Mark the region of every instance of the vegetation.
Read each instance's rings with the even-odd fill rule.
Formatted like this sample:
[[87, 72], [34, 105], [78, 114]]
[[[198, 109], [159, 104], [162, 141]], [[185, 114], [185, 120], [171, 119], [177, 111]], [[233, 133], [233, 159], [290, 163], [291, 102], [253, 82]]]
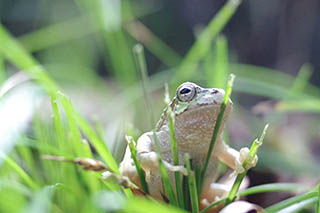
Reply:
[[[307, 115], [320, 113], [320, 89], [308, 82], [312, 72], [311, 66], [305, 63], [296, 77], [266, 68], [236, 62], [229, 57], [227, 38], [220, 34], [224, 27], [236, 12], [241, 2], [240, 0], [228, 0], [206, 27], [202, 31], [186, 55], [182, 57], [153, 33], [138, 20], [147, 14], [133, 13], [134, 5], [129, 1], [121, 1], [121, 8], [116, 1], [109, 5], [105, 5], [100, 1], [75, 0], [82, 13], [81, 17], [75, 18], [38, 29], [19, 37], [14, 37], [4, 25], [0, 24], [0, 142], [0, 212], [103, 212], [120, 210], [124, 212], [182, 212], [186, 211], [199, 212], [199, 196], [207, 165], [200, 171], [190, 165], [189, 157], [185, 155], [185, 162], [188, 172], [187, 185], [177, 184], [175, 191], [167, 176], [166, 170], [161, 166], [169, 204], [154, 201], [146, 196], [135, 196], [131, 190], [113, 182], [102, 180], [102, 171], [96, 171], [79, 159], [95, 159], [114, 174], [119, 175], [118, 165], [123, 155], [124, 133], [131, 136], [130, 150], [135, 153], [135, 142], [142, 129], [153, 129], [160, 110], [169, 104], [169, 96], [180, 83], [191, 79], [198, 82], [203, 86], [227, 88], [226, 100], [233, 87], [234, 93], [232, 97], [237, 111], [243, 114], [251, 129], [252, 140], [260, 133], [266, 123], [270, 123], [270, 129], [258, 154], [259, 160], [258, 171], [270, 170], [279, 171], [292, 176], [319, 177], [320, 170], [316, 163], [308, 158], [284, 154], [291, 149], [285, 146], [284, 150], [270, 143], [277, 140], [276, 129], [280, 127], [289, 112], [302, 112]], [[268, 206], [265, 212], [276, 212], [284, 209], [292, 212], [314, 210], [320, 212], [319, 184], [311, 186], [298, 183], [283, 183], [263, 184], [238, 192], [239, 186], [247, 171], [239, 175], [228, 197], [210, 206], [212, 207], [224, 201], [226, 205], [234, 201], [237, 194], [241, 197], [266, 192], [292, 192], [291, 198]], [[237, 96], [241, 93], [272, 99], [274, 103], [264, 105], [262, 119], [253, 116], [237, 104]], [[105, 112], [95, 117], [94, 113], [85, 113], [80, 109], [81, 105], [70, 99], [69, 93], [78, 91], [106, 100], [94, 104], [101, 104]], [[141, 45], [135, 46], [139, 42], [164, 65], [160, 72], [147, 77], [147, 65]], [[94, 71], [97, 67], [97, 59], [102, 55], [111, 71], [106, 82]], [[251, 157], [255, 156], [265, 134], [265, 130], [259, 140], [255, 140], [250, 151]], [[139, 165], [139, 161], [135, 161], [138, 169], [143, 191], [148, 193], [148, 186], [143, 180], [144, 175]], [[174, 117], [169, 113], [170, 133], [173, 142], [175, 134], [173, 129]], [[230, 73], [234, 73], [236, 77], [234, 86], [226, 83]], [[109, 117], [108, 129], [104, 131], [101, 116]], [[181, 164], [176, 156], [178, 147], [173, 143], [174, 163]], [[46, 155], [63, 157], [57, 161], [42, 159]], [[319, 118], [310, 118], [310, 128], [319, 124]], [[163, 85], [169, 84], [165, 102], [163, 102]], [[181, 174], [175, 173], [175, 180], [179, 182]], [[95, 46], [93, 40], [98, 40], [102, 46]], [[76, 85], [76, 91], [69, 88], [72, 83]], [[50, 64], [50, 60], [61, 62], [56, 65]], [[145, 32], [144, 36], [138, 35], [138, 31]], [[246, 146], [250, 146], [250, 141], [245, 141]], [[94, 52], [94, 47], [100, 50]], [[220, 119], [224, 114], [222, 109]], [[122, 119], [124, 124], [118, 124]], [[214, 145], [215, 135], [212, 141]]]

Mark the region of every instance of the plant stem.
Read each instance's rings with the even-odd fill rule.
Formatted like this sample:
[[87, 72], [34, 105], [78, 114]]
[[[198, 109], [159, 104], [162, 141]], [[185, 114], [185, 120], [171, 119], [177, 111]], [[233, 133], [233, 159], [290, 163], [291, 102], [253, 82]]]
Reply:
[[191, 200], [192, 212], [194, 213], [199, 212], [199, 202], [197, 189], [195, 177], [194, 171], [191, 170], [190, 158], [188, 154], [185, 154], [184, 158], [186, 167], [187, 169], [188, 175], [188, 179], [189, 189]]
[[[229, 194], [225, 203], [225, 206], [229, 204], [234, 200], [239, 189], [242, 181], [246, 174], [248, 170], [246, 167], [248, 162], [246, 158], [242, 165], [245, 170], [237, 176], [235, 181], [229, 193]], [[253, 159], [256, 155], [260, 146], [262, 145], [264, 137], [266, 133], [267, 129], [269, 125], [267, 123], [267, 126], [266, 124], [259, 140], [257, 139], [255, 139], [250, 149], [250, 158]]]
[[265, 209], [266, 213], [270, 213], [277, 212], [290, 206], [298, 203], [304, 201], [308, 200], [315, 197], [318, 197], [319, 195], [318, 191], [312, 190], [308, 192], [301, 195], [296, 196], [283, 201], [269, 207]]
[[226, 108], [229, 101], [229, 98], [231, 94], [232, 90], [233, 83], [234, 81], [235, 75], [231, 74], [229, 75], [229, 79], [227, 85], [227, 86], [223, 100], [222, 104], [221, 102], [220, 110], [215, 126], [213, 131], [213, 135], [211, 141], [208, 152], [202, 172], [200, 184], [200, 192], [202, 191], [202, 187], [203, 185], [206, 172], [211, 156], [215, 142], [218, 136], [219, 130], [220, 130], [223, 119], [223, 116]]
[[131, 157], [133, 160], [138, 174], [141, 186], [144, 192], [148, 194], [149, 192], [147, 183], [145, 179], [145, 175], [140, 163], [137, 159], [136, 156], [136, 146], [134, 141], [132, 137], [127, 136], [128, 145], [131, 153]]
[[[171, 146], [171, 151], [174, 165], [179, 165], [179, 160], [178, 147], [177, 142], [175, 138], [175, 131], [174, 127], [175, 119], [175, 115], [172, 111], [170, 104], [169, 91], [167, 83], [165, 86], [165, 102], [167, 105], [167, 116], [169, 129]], [[182, 190], [181, 176], [180, 172], [175, 172], [174, 175], [175, 176], [176, 190], [178, 203], [180, 208], [185, 208], [184, 203], [183, 191]]]

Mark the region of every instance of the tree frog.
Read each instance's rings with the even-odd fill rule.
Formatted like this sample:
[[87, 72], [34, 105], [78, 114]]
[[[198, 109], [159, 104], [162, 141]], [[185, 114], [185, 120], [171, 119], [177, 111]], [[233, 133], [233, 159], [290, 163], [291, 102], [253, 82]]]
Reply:
[[[146, 174], [149, 192], [152, 197], [162, 199], [162, 185], [158, 162], [158, 156], [155, 150], [154, 133], [157, 138], [159, 143], [162, 159], [166, 166], [173, 184], [174, 184], [173, 171], [183, 171], [183, 158], [185, 153], [189, 154], [192, 160], [193, 165], [203, 165], [207, 154], [220, 108], [225, 92], [223, 89], [213, 88], [203, 88], [194, 83], [186, 82], [179, 86], [173, 99], [170, 106], [175, 115], [175, 135], [178, 146], [179, 158], [180, 166], [173, 166], [173, 161], [171, 151], [170, 137], [166, 110], [165, 109], [155, 131], [145, 133], [137, 140], [137, 157], [140, 162], [142, 167]], [[221, 184], [215, 183], [218, 173], [217, 167], [220, 160], [221, 161], [239, 173], [243, 171], [242, 162], [248, 157], [249, 153], [248, 148], [242, 148], [239, 152], [226, 144], [223, 139], [223, 131], [225, 123], [232, 109], [232, 101], [229, 99], [226, 110], [224, 114], [222, 126], [220, 128], [219, 135], [215, 143], [210, 161], [208, 167], [203, 190], [203, 196], [207, 202], [212, 202], [225, 194], [226, 188]], [[139, 185], [139, 182], [135, 166], [131, 157], [130, 150], [127, 148], [124, 158], [120, 166], [120, 171], [124, 176], [128, 176], [131, 181]], [[255, 166], [257, 159], [256, 157], [249, 163], [249, 167]]]

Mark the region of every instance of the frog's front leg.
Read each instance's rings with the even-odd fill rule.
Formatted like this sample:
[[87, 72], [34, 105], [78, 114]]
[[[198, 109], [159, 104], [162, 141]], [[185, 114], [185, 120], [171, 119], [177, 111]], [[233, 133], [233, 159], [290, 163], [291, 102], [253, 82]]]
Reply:
[[[147, 132], [140, 137], [137, 144], [137, 157], [142, 167], [146, 173], [148, 181], [148, 174], [150, 174], [150, 171], [158, 170], [159, 168], [159, 157], [155, 150], [154, 143], [154, 137], [153, 132]], [[162, 160], [163, 163], [167, 170], [173, 172], [179, 171], [185, 174], [186, 174], [186, 169], [182, 166], [176, 166], [164, 160]], [[160, 150], [166, 152], [169, 150]]]
[[221, 161], [226, 164], [233, 169], [238, 173], [241, 173], [245, 170], [242, 166], [243, 162], [247, 159], [247, 164], [246, 168], [248, 169], [255, 166], [257, 163], [258, 159], [257, 155], [256, 157], [252, 159], [249, 152], [249, 149], [245, 147], [245, 148], [240, 149], [240, 152], [232, 148], [225, 143], [222, 138], [218, 142], [214, 148], [215, 149], [213, 153], [214, 153], [217, 158]]

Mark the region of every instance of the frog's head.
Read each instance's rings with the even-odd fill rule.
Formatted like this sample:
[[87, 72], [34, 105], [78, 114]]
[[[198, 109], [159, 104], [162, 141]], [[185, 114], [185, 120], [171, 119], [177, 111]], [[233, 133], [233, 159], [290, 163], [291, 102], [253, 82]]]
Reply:
[[[201, 143], [206, 146], [210, 143], [213, 131], [218, 115], [220, 111], [220, 107], [224, 97], [225, 92], [223, 89], [211, 88], [203, 88], [194, 83], [190, 82], [186, 82], [179, 86], [176, 92], [175, 102], [173, 106], [173, 109], [175, 113], [175, 128], [178, 141], [183, 142], [188, 148], [188, 144], [193, 146], [197, 143]], [[224, 123], [230, 113], [232, 107], [232, 103], [230, 98], [223, 118], [222, 128], [219, 129], [222, 134]]]
[[[178, 115], [183, 113], [187, 111], [190, 113], [192, 111], [200, 111], [204, 109], [208, 109], [212, 108], [215, 115], [217, 107], [219, 109], [224, 97], [225, 92], [223, 89], [213, 88], [203, 88], [194, 83], [190, 82], [185, 82], [179, 86], [176, 92], [175, 114]], [[210, 112], [206, 111], [208, 117], [210, 116]], [[229, 100], [229, 105], [233, 105], [230, 99]]]

